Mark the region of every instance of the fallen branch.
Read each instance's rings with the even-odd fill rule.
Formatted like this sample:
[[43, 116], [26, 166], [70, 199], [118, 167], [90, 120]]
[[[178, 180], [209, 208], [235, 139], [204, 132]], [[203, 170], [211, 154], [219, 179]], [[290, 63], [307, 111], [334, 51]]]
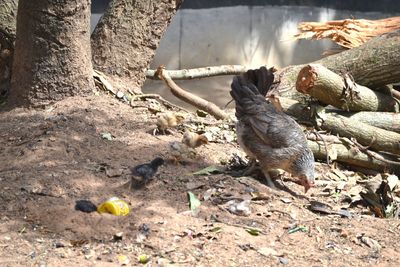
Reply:
[[[330, 155], [335, 155], [335, 158], [332, 158], [332, 160], [348, 165], [379, 171], [387, 171], [394, 172], [398, 174], [400, 173], [400, 168], [398, 165], [386, 163], [381, 160], [378, 160], [366, 154], [356, 150], [351, 146], [347, 146], [343, 144], [338, 144], [328, 144], [327, 150]], [[308, 140], [308, 145], [314, 155], [315, 159], [325, 160], [327, 156], [325, 150], [324, 143], [319, 141], [317, 142]], [[385, 159], [389, 161], [395, 161], [396, 158], [386, 155], [380, 155]]]
[[223, 119], [227, 118], [227, 114], [214, 104], [195, 95], [184, 90], [177, 85], [171, 78], [161, 65], [157, 70], [157, 74], [167, 85], [170, 89], [173, 95], [182, 100], [192, 105], [201, 110], [205, 111], [213, 116], [217, 119]]
[[[173, 70], [164, 70], [164, 73], [167, 73], [170, 78], [174, 80], [186, 80], [190, 79], [203, 78], [215, 76], [230, 75], [237, 75], [245, 72], [249, 69], [247, 67], [240, 65], [223, 65], [219, 66], [214, 66], [198, 68], [191, 69]], [[160, 78], [157, 72], [159, 70], [153, 70], [149, 69], [151, 70], [147, 70], [146, 77], [150, 79], [160, 79]]]
[[366, 87], [356, 84], [351, 78], [351, 76], [345, 74], [343, 77], [333, 72], [319, 64], [310, 64], [302, 68], [299, 73], [296, 84], [296, 90], [302, 93], [310, 95], [325, 104], [329, 104], [338, 108], [348, 111], [391, 111], [398, 112], [400, 109], [399, 104], [392, 96], [373, 91]]

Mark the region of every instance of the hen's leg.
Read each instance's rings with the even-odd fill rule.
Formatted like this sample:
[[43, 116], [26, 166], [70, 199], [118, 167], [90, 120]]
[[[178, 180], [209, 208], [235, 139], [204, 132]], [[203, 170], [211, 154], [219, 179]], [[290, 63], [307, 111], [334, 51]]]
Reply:
[[268, 186], [273, 189], [276, 189], [276, 187], [269, 173], [269, 170], [267, 169], [263, 169], [263, 173], [266, 179], [267, 183]]

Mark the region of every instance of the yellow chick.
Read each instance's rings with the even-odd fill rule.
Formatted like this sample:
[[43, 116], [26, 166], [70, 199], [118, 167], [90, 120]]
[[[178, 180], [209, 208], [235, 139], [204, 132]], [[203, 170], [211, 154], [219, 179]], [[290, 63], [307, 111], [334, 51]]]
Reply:
[[180, 163], [185, 162], [191, 159], [195, 159], [197, 155], [196, 151], [194, 149], [187, 146], [182, 143], [177, 141], [174, 141], [169, 144], [169, 148], [170, 154], [172, 157], [172, 161], [176, 163]]
[[199, 135], [199, 134], [188, 131], [185, 131], [185, 132], [182, 139], [182, 143], [191, 148], [196, 148], [204, 144], [208, 144], [208, 140], [206, 136], [204, 135]]
[[172, 128], [175, 127], [181, 123], [184, 119], [184, 117], [183, 116], [179, 114], [175, 114], [171, 112], [167, 112], [160, 115], [157, 119], [157, 124], [158, 130], [165, 134], [165, 132], [168, 128]]

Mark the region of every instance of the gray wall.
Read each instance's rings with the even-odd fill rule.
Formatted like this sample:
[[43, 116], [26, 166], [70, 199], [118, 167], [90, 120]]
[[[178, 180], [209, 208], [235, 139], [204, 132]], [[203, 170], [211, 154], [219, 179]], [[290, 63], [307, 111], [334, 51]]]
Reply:
[[[324, 51], [339, 48], [329, 40], [315, 41], [302, 40], [298, 42], [291, 37], [297, 32], [297, 24], [304, 21], [322, 21], [352, 18], [378, 19], [397, 15], [395, 13], [348, 11], [341, 8], [363, 8], [371, 11], [374, 3], [377, 10], [386, 10], [387, 5], [395, 12], [400, 5], [400, 1], [301, 1], [280, 1], [276, 0], [262, 1], [255, 0], [251, 1], [228, 0], [212, 1], [185, 0], [182, 7], [174, 18], [162, 40], [150, 68], [155, 68], [163, 63], [168, 69], [177, 69], [198, 67], [227, 64], [237, 64], [255, 67], [262, 65], [274, 66], [279, 68], [293, 64], [305, 63], [319, 59]], [[228, 93], [232, 77], [218, 77], [192, 81], [181, 81], [177, 83], [183, 87], [220, 105], [224, 105], [230, 98]], [[143, 89], [146, 92], [156, 92], [175, 102], [178, 102], [169, 92], [163, 83], [158, 81], [147, 81]], [[92, 28], [94, 26], [101, 14], [92, 14]], [[94, 10], [100, 11], [105, 5], [105, 0], [102, 7], [97, 6], [94, 0]], [[313, 7], [318, 2], [319, 6], [325, 3], [325, 7]], [[271, 3], [274, 5], [260, 5], [260, 3]], [[299, 2], [304, 3], [304, 6], [298, 6]], [[328, 8], [330, 5], [339, 9]], [[242, 5], [247, 2], [252, 5]], [[283, 6], [277, 4], [288, 4]], [[209, 8], [199, 8], [204, 6]]]

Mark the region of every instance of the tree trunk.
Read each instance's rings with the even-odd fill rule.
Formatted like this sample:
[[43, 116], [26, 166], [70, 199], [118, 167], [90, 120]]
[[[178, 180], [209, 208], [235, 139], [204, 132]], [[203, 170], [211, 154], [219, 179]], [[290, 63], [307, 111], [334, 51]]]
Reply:
[[13, 66], [13, 71], [9, 101], [12, 106], [43, 106], [64, 98], [68, 96], [89, 94], [92, 90], [94, 84], [93, 80], [90, 47], [90, 0], [62, 0], [58, 1], [42, 0], [33, 1], [29, 0], [19, 0], [17, 23], [17, 33]]
[[[391, 83], [395, 83], [400, 81], [400, 30], [374, 38], [359, 47], [344, 51], [340, 53], [326, 57], [313, 63], [316, 64], [321, 64], [337, 74], [344, 73], [348, 73], [352, 75], [355, 81], [359, 84], [375, 89]], [[296, 65], [294, 66], [289, 66], [281, 70], [277, 74], [279, 84], [274, 88], [274, 92], [279, 91], [281, 96], [297, 99], [305, 98], [295, 91], [295, 85], [299, 72], [305, 65]]]
[[0, 3], [0, 98], [5, 96], [8, 92], [10, 87], [12, 61], [14, 49], [14, 45], [16, 29], [16, 21], [18, 0], [2, 0]]
[[160, 40], [176, 11], [179, 7], [182, 1], [178, 0], [163, 0], [159, 1], [139, 0], [113, 0], [111, 3], [92, 34], [92, 48], [94, 68], [108, 75], [115, 88], [124, 91], [130, 89], [134, 92], [139, 93], [146, 77], [146, 71], [154, 55]]
[[18, 0], [2, 0], [0, 3], [0, 32], [7, 35], [11, 36], [15, 36], [16, 30], [16, 22], [17, 12]]

